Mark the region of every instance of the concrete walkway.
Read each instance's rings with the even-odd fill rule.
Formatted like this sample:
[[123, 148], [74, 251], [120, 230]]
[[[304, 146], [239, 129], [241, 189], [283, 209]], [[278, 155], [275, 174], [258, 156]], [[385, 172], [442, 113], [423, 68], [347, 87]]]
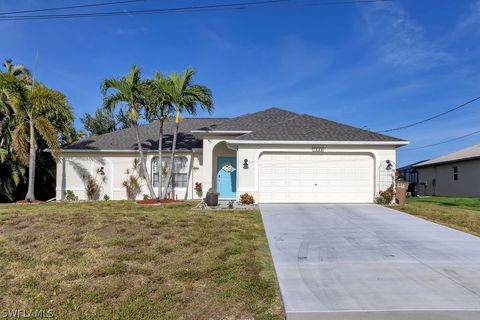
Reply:
[[261, 204], [260, 207], [288, 319], [332, 319], [399, 320], [430, 319], [434, 320], [453, 319], [480, 320], [480, 238], [376, 205], [294, 204]]

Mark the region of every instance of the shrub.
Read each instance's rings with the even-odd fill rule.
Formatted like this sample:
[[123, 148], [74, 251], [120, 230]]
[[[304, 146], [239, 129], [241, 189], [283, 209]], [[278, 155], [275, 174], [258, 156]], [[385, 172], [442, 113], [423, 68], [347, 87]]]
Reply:
[[152, 198], [147, 194], [143, 194], [143, 200], [149, 200]]
[[96, 173], [94, 177], [89, 174], [83, 176], [83, 181], [85, 186], [85, 190], [87, 197], [88, 200], [97, 200], [99, 197], [101, 186], [101, 184], [105, 182], [106, 178], [105, 179], [104, 167], [100, 167], [96, 169]]
[[74, 192], [71, 190], [67, 190], [65, 193], [65, 199], [68, 201], [76, 201], [78, 200], [78, 196], [76, 196]]
[[393, 200], [395, 195], [394, 190], [394, 185], [393, 183], [384, 191], [380, 191], [378, 196], [376, 197], [375, 202], [375, 203], [384, 205], [388, 205], [392, 203]]
[[106, 194], [105, 194], [103, 198], [104, 201], [106, 201], [110, 200], [110, 196]]
[[88, 201], [89, 200], [94, 200], [98, 198], [98, 195], [100, 188], [97, 182], [92, 177], [88, 177], [86, 178], [85, 179], [85, 189]]
[[127, 180], [123, 181], [122, 186], [126, 189], [127, 199], [130, 200], [135, 200], [137, 195], [139, 194], [141, 190], [139, 180], [139, 178], [135, 176], [131, 175], [130, 175]]
[[122, 186], [126, 189], [127, 199], [130, 200], [135, 200], [138, 194], [140, 194], [141, 190], [141, 179], [139, 176], [138, 172], [140, 161], [136, 158], [135, 158], [132, 165], [132, 169], [127, 169], [125, 173], [128, 175], [126, 180], [122, 182]]
[[255, 201], [253, 196], [247, 193], [243, 193], [245, 194], [240, 195], [240, 202], [243, 204], [253, 204]]

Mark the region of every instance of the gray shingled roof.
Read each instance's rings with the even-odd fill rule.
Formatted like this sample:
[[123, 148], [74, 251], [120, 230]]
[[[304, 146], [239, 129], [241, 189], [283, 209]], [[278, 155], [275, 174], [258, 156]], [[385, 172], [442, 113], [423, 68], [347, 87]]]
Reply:
[[[133, 128], [128, 128], [90, 138], [73, 143], [62, 148], [64, 150], [137, 150], [137, 144]], [[194, 138], [190, 131], [197, 129], [208, 129], [211, 125], [221, 123], [227, 119], [224, 118], [186, 118], [181, 122], [177, 142], [177, 150], [190, 150], [194, 148], [202, 147], [201, 142]], [[139, 132], [142, 145], [145, 150], [158, 150], [158, 141], [159, 121], [139, 126]], [[170, 150], [172, 144], [173, 134], [173, 119], [165, 122], [164, 129], [163, 149]]]
[[316, 117], [304, 114], [295, 117], [283, 122], [239, 137], [238, 140], [267, 140], [304, 141], [403, 141], [403, 140], [389, 136], [365, 130]]
[[435, 165], [443, 163], [448, 163], [476, 159], [480, 159], [480, 144], [478, 144], [473, 146], [451, 153], [417, 164], [413, 167], [421, 167]]
[[238, 117], [227, 119], [221, 123], [217, 124], [212, 130], [225, 131], [253, 131], [262, 129], [266, 127], [270, 127], [274, 125], [282, 123], [295, 117], [299, 116], [299, 114], [292, 112], [276, 108], [270, 108], [265, 110], [254, 113], [246, 114]]
[[[191, 132], [200, 130], [208, 132], [217, 131], [252, 131], [241, 136], [236, 140], [314, 141], [405, 141], [400, 139], [338, 123], [308, 115], [303, 115], [276, 108], [271, 108], [266, 110], [233, 118], [186, 118], [181, 123], [177, 145], [177, 150], [189, 150], [202, 147], [201, 141], [195, 139]], [[80, 141], [64, 147], [63, 150], [137, 150], [136, 141], [133, 128], [129, 128]], [[159, 122], [139, 126], [142, 144], [145, 150], [156, 150], [158, 146], [158, 138]], [[169, 150], [172, 144], [173, 120], [165, 122], [165, 135], [163, 145], [165, 150]]]

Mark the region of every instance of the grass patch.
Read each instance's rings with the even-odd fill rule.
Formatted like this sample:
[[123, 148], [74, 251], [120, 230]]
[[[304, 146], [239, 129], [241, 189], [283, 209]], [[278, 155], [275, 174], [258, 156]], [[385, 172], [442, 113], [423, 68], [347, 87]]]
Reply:
[[433, 204], [449, 207], [459, 208], [471, 210], [480, 211], [480, 198], [465, 198], [443, 197], [422, 197], [420, 198], [410, 198], [409, 201], [410, 204], [418, 203]]
[[403, 207], [393, 207], [393, 208], [449, 227], [473, 234], [473, 235], [480, 236], [480, 198], [458, 198], [436, 197], [427, 197], [423, 198], [409, 198]]
[[283, 319], [283, 313], [271, 259], [259, 211], [192, 211], [192, 203], [139, 206], [130, 202], [109, 201], [68, 204], [45, 204], [34, 206], [0, 205], [0, 303], [4, 309], [53, 309], [56, 318], [70, 319]]

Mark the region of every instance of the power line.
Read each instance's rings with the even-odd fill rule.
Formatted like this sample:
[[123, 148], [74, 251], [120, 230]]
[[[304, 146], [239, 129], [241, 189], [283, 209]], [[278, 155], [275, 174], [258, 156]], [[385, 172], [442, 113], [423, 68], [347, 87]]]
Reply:
[[262, 1], [241, 2], [224, 4], [216, 4], [196, 6], [190, 6], [166, 8], [162, 8], [139, 10], [131, 10], [104, 12], [79, 13], [57, 14], [33, 15], [18, 15], [4, 16], [0, 15], [0, 21], [42, 20], [65, 19], [79, 18], [100, 17], [123, 16], [157, 14], [180, 13], [220, 10], [239, 10], [265, 8], [273, 6], [288, 6], [292, 7], [309, 6], [322, 6], [331, 5], [354, 4], [364, 4], [378, 2], [389, 2], [394, 0], [358, 0], [324, 1], [317, 3], [294, 3], [290, 0], [266, 0]]
[[35, 9], [18, 11], [4, 12], [0, 12], [0, 16], [5, 15], [10, 15], [24, 13], [30, 13], [39, 12], [54, 11], [61, 10], [76, 9], [81, 8], [96, 7], [113, 5], [131, 3], [139, 2], [143, 2], [147, 0], [122, 0], [124, 1], [104, 2], [102, 3], [84, 4], [70, 6], [58, 7], [49, 8]]
[[439, 145], [451, 142], [465, 138], [480, 133], [480, 130], [476, 131], [471, 133], [447, 140], [440, 142], [423, 146], [414, 148], [400, 149], [397, 151], [410, 151], [415, 150], [422, 149]]
[[401, 130], [415, 126], [432, 120], [457, 110], [466, 106], [478, 100], [480, 100], [480, 96], [475, 98], [474, 98], [460, 105], [441, 113], [431, 117], [415, 122], [410, 124], [395, 128], [378, 131], [380, 133], [382, 133], [394, 131]]

